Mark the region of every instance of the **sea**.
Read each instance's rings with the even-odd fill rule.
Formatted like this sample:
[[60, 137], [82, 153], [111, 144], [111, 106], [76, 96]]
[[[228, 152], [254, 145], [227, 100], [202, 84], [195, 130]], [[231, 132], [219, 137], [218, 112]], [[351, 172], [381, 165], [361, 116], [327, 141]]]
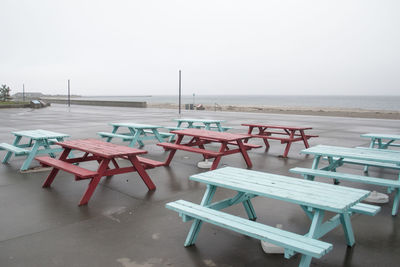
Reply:
[[[224, 95], [181, 95], [181, 104], [225, 105], [242, 106], [257, 106], [280, 107], [318, 108], [335, 108], [373, 110], [400, 111], [400, 96], [376, 96], [354, 95], [349, 96], [339, 95], [325, 95], [323, 96], [309, 95]], [[178, 104], [179, 99], [177, 95], [144, 95], [140, 96], [128, 95], [124, 96], [82, 96], [75, 99], [90, 100], [127, 101], [144, 101], [150, 104], [160, 104], [165, 103]]]

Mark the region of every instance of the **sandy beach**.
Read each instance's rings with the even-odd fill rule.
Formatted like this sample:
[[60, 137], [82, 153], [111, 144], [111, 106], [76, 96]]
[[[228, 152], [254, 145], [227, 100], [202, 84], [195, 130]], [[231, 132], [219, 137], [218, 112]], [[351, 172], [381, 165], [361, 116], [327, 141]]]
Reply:
[[[316, 107], [312, 108], [308, 107], [301, 108], [297, 107], [273, 106], [256, 106], [234, 105], [220, 105], [216, 106], [210, 105], [203, 105], [206, 111], [220, 111], [243, 112], [265, 113], [284, 114], [309, 115], [322, 116], [366, 118], [389, 119], [400, 120], [400, 111], [377, 110], [373, 110], [336, 108], [325, 108], [327, 107], [320, 108]], [[147, 107], [151, 108], [155, 108], [178, 109], [178, 105], [169, 103], [148, 103]]]

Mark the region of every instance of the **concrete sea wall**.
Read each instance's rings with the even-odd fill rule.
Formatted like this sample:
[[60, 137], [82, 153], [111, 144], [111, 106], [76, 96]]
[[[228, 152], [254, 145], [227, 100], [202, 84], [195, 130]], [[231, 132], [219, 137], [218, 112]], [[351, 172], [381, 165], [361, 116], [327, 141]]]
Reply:
[[[71, 98], [70, 103], [76, 105], [85, 105], [104, 106], [125, 107], [146, 108], [147, 106], [147, 102], [138, 102], [118, 101], [109, 101], [89, 100], [78, 100], [72, 99]], [[66, 104], [69, 102], [68, 101], [64, 99], [60, 99], [42, 98], [45, 102], [61, 104]]]

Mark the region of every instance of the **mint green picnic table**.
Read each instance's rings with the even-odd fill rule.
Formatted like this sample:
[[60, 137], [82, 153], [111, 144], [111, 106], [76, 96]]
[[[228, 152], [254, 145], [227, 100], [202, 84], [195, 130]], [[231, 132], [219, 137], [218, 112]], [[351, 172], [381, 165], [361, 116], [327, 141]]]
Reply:
[[[370, 145], [369, 148], [387, 149], [391, 146], [396, 147], [400, 147], [400, 143], [393, 143], [395, 142], [399, 140], [400, 140], [400, 135], [390, 134], [370, 133], [366, 133], [368, 134], [362, 134], [361, 137], [371, 139]], [[364, 171], [367, 172], [368, 170], [368, 166], [364, 166]]]
[[[207, 188], [200, 205], [186, 201], [180, 200], [166, 204], [166, 208], [177, 211], [185, 222], [194, 220], [185, 242], [185, 246], [193, 245], [198, 237], [202, 222], [210, 223], [255, 238], [266, 241], [285, 248], [285, 258], [289, 258], [298, 253], [303, 254], [299, 267], [309, 266], [313, 257], [320, 258], [332, 249], [332, 244], [317, 240], [339, 226], [343, 227], [347, 245], [352, 247], [355, 242], [351, 221], [351, 214], [360, 213], [368, 215], [375, 215], [381, 207], [359, 203], [369, 195], [369, 191], [299, 179], [280, 175], [230, 167], [220, 169], [192, 175], [190, 180], [206, 184]], [[274, 199], [298, 205], [303, 209], [306, 215], [310, 220], [310, 227], [307, 234], [301, 235], [256, 222], [256, 212], [250, 200], [255, 197], [262, 197], [268, 199]], [[220, 211], [220, 210], [237, 204], [242, 204], [247, 214], [249, 220]], [[212, 202], [214, 196], [218, 188], [233, 190], [238, 193], [234, 197]], [[333, 216], [323, 221], [326, 212]]]
[[[104, 138], [108, 138], [105, 140], [110, 143], [113, 138], [120, 138], [124, 141], [129, 141], [129, 147], [133, 147], [137, 142], [140, 147], [144, 146], [143, 140], [156, 140], [159, 142], [164, 142], [164, 138], [170, 138], [174, 134], [159, 132], [158, 129], [163, 127], [163, 126], [144, 124], [134, 123], [120, 122], [115, 123], [109, 123], [113, 128], [112, 133], [104, 132], [98, 132], [97, 134]], [[126, 132], [122, 132], [118, 133], [119, 128], [126, 128], [130, 131]]]
[[176, 127], [174, 128], [204, 128], [207, 130], [211, 130], [215, 129], [220, 132], [223, 132], [230, 128], [226, 127], [224, 127], [220, 124], [226, 120], [203, 119], [181, 118], [180, 118], [176, 119], [173, 119], [178, 122]]
[[[314, 155], [314, 160], [311, 169], [305, 168], [296, 168], [289, 170], [292, 172], [302, 174], [306, 179], [313, 180], [315, 176], [334, 179], [335, 183], [338, 184], [339, 180], [376, 185], [386, 187], [388, 193], [395, 192], [392, 210], [392, 214], [393, 216], [397, 215], [400, 201], [400, 173], [396, 180], [390, 179], [338, 172], [337, 169], [344, 164], [348, 164], [376, 166], [384, 168], [389, 168], [397, 170], [400, 170], [400, 152], [386, 149], [375, 149], [358, 147], [354, 148], [320, 145], [300, 151], [304, 154]], [[320, 161], [322, 159], [327, 159], [328, 163], [327, 166], [319, 167]]]
[[381, 149], [387, 149], [389, 146], [400, 147], [400, 144], [393, 142], [400, 140], [400, 135], [390, 134], [369, 133], [368, 133], [366, 134], [362, 134], [361, 137], [371, 139], [370, 146], [370, 148], [376, 148], [374, 147]]
[[[12, 155], [13, 154], [16, 156], [27, 156], [23, 164], [20, 169], [22, 172], [28, 169], [36, 155], [43, 154], [48, 154], [52, 157], [55, 157], [54, 153], [62, 151], [62, 149], [58, 147], [56, 148], [50, 146], [55, 142], [63, 141], [65, 137], [70, 137], [67, 134], [54, 132], [45, 130], [38, 129], [36, 130], [29, 130], [13, 132], [12, 133], [15, 137], [13, 144], [1, 143], [0, 146], [0, 150], [6, 150], [8, 151], [4, 158], [2, 162], [3, 164], [7, 163]], [[26, 143], [21, 143], [24, 137], [30, 139]], [[30, 150], [27, 148], [31, 148]]]

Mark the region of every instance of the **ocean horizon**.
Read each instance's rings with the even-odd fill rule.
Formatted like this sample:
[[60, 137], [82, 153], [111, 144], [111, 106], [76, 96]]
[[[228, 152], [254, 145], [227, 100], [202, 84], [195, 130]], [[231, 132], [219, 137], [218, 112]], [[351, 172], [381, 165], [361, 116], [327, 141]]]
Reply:
[[[225, 105], [248, 106], [292, 107], [305, 108], [335, 108], [373, 110], [400, 111], [400, 96], [386, 96], [344, 95], [291, 95], [203, 95], [182, 95], [181, 104]], [[130, 95], [122, 96], [110, 95], [108, 96], [82, 96], [78, 99], [87, 100], [127, 101], [144, 101], [150, 104], [178, 104], [178, 95], [148, 95], [138, 96]]]

